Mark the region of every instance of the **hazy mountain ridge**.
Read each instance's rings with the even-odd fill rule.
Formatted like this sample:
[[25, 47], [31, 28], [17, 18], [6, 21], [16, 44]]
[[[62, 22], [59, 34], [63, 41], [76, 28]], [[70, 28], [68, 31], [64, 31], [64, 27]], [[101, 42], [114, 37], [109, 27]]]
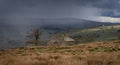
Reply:
[[60, 18], [58, 19], [35, 19], [31, 20], [32, 22], [33, 23], [23, 24], [9, 24], [1, 22], [0, 23], [0, 38], [1, 36], [0, 41], [0, 48], [5, 48], [10, 47], [23, 46], [24, 44], [24, 40], [26, 39], [25, 37], [27, 32], [28, 32], [32, 29], [30, 28], [34, 29], [34, 27], [38, 27], [43, 29], [45, 32], [46, 30], [45, 35], [47, 34], [49, 35], [51, 33], [55, 33], [64, 32], [68, 30], [83, 28], [98, 27], [104, 25], [106, 26], [111, 25], [116, 25], [119, 23], [111, 23], [99, 22], [87, 20], [80, 19], [70, 18]]
[[[120, 24], [120, 23], [116, 23], [104, 22], [94, 21], [81, 19], [73, 18], [60, 18], [56, 19], [38, 19], [34, 22], [32, 23], [35, 24], [33, 23], [41, 25], [43, 27], [48, 27], [46, 26], [50, 27], [48, 26], [57, 27], [63, 27], [70, 28], [68, 27], [73, 28], [79, 28], [83, 27], [84, 28], [89, 27], [93, 27], [105, 25], [108, 26], [106, 25], [111, 25], [115, 24], [113, 25], [119, 24]], [[38, 20], [38, 21], [37, 22], [37, 20]]]

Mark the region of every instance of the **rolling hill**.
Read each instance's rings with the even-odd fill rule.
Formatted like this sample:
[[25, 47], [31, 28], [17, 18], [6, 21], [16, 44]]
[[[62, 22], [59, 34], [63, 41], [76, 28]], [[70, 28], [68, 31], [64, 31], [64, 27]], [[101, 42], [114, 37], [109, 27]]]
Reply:
[[28, 32], [32, 29], [34, 29], [34, 27], [38, 27], [44, 30], [42, 38], [44, 39], [49, 38], [50, 35], [54, 33], [64, 33], [66, 31], [78, 29], [83, 29], [97, 27], [104, 25], [106, 26], [111, 25], [118, 25], [118, 23], [109, 23], [101, 22], [86, 20], [81, 19], [69, 18], [59, 18], [57, 19], [32, 19], [28, 20], [31, 22], [29, 23], [23, 24], [9, 23], [4, 20], [0, 20], [0, 48], [10, 48], [14, 47], [23, 46], [25, 45], [24, 40], [25, 42], [26, 37], [25, 37], [27, 32]]
[[113, 25], [109, 26], [105, 26], [94, 28], [83, 29], [79, 30], [80, 29], [72, 31], [69, 33], [71, 37], [72, 37], [80, 42], [88, 42], [86, 41], [90, 42], [91, 40], [91, 42], [95, 41], [93, 42], [98, 41], [105, 41], [118, 40], [120, 36], [120, 31], [119, 33], [120, 29], [120, 25]]

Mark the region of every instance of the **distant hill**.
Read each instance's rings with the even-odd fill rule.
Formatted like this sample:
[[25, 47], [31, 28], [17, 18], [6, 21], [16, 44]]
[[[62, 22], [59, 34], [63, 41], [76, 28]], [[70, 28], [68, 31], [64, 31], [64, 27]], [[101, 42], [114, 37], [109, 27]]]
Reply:
[[56, 28], [67, 29], [82, 28], [88, 28], [101, 26], [105, 25], [104, 26], [112, 25], [116, 25], [120, 24], [120, 23], [116, 23], [104, 22], [94, 21], [81, 19], [71, 18], [59, 18], [57, 19], [37, 19], [34, 21], [33, 19], [34, 22], [31, 24], [36, 24], [41, 26], [43, 28], [47, 29], [51, 29], [54, 28], [52, 29]]
[[34, 27], [38, 27], [43, 29], [44, 31], [44, 35], [41, 37], [45, 39], [47, 38], [53, 33], [58, 33], [62, 32], [63, 33], [70, 30], [80, 29], [93, 28], [101, 26], [105, 25], [103, 26], [115, 25], [119, 25], [119, 23], [109, 23], [93, 21], [80, 19], [72, 18], [58, 18], [56, 19], [31, 19], [29, 20], [30, 22], [31, 23], [19, 24], [14, 23], [16, 24], [10, 23], [12, 24], [6, 22], [5, 20], [0, 20], [0, 48], [7, 48], [19, 46], [23, 46], [25, 45], [24, 40], [26, 39], [25, 37], [26, 33], [30, 31], [32, 29], [34, 29]]

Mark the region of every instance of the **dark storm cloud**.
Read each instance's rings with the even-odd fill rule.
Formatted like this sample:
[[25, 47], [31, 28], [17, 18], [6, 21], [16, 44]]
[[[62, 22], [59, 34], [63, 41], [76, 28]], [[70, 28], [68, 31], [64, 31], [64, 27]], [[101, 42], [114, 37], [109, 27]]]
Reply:
[[26, 21], [26, 18], [28, 20], [27, 21], [31, 21], [29, 20], [28, 19], [31, 18], [59, 18], [64, 17], [62, 18], [66, 17], [81, 18], [91, 18], [93, 16], [107, 16], [114, 17], [119, 16], [120, 10], [119, 11], [120, 7], [120, 1], [118, 0], [0, 0], [0, 18], [5, 19], [11, 21], [17, 21], [21, 20], [22, 21]]
[[100, 11], [101, 15], [102, 16], [112, 17], [116, 17], [119, 18], [120, 16], [120, 0], [78, 0], [79, 2], [78, 1], [79, 6], [93, 7], [101, 9], [101, 13]]
[[101, 14], [101, 16], [112, 17], [116, 18], [120, 18], [120, 0], [106, 0], [101, 3], [100, 2], [98, 3], [93, 4], [94, 7], [101, 8], [102, 9]]
[[120, 1], [118, 0], [77, 0], [79, 5], [82, 6], [90, 6], [104, 9], [116, 9], [120, 8], [119, 4], [120, 6]]
[[101, 16], [111, 17], [116, 18], [120, 18], [120, 11], [118, 10], [107, 10], [109, 11], [105, 11], [101, 13]]
[[100, 2], [95, 3], [93, 6], [95, 6], [99, 8], [108, 9], [116, 9], [120, 8], [119, 4], [120, 6], [119, 0], [105, 0], [100, 3]]
[[52, 16], [53, 13], [59, 13], [59, 10], [65, 9], [66, 11], [65, 7], [66, 9], [68, 7], [69, 9], [69, 4], [70, 6], [71, 2], [69, 2], [62, 0], [64, 1], [60, 0], [62, 1], [58, 0], [3, 0], [5, 1], [1, 0], [2, 3], [0, 7], [0, 12], [2, 16], [3, 14], [3, 16], [14, 14], [12, 15], [16, 14], [23, 13], [28, 15], [29, 13], [29, 15], [32, 14], [38, 13], [39, 14], [40, 12], [41, 16], [45, 17], [43, 16], [47, 14]]

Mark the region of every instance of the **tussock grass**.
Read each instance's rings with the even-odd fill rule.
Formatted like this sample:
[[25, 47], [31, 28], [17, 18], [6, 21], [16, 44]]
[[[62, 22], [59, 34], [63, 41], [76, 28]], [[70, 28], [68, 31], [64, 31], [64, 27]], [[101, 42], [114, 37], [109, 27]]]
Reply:
[[0, 65], [119, 65], [120, 63], [120, 43], [116, 41], [112, 41], [114, 42], [98, 42], [82, 44], [75, 45], [69, 46], [62, 46], [54, 47], [55, 46], [48, 47], [50, 46], [46, 47], [32, 47], [20, 48], [12, 49], [1, 51], [0, 52]]

